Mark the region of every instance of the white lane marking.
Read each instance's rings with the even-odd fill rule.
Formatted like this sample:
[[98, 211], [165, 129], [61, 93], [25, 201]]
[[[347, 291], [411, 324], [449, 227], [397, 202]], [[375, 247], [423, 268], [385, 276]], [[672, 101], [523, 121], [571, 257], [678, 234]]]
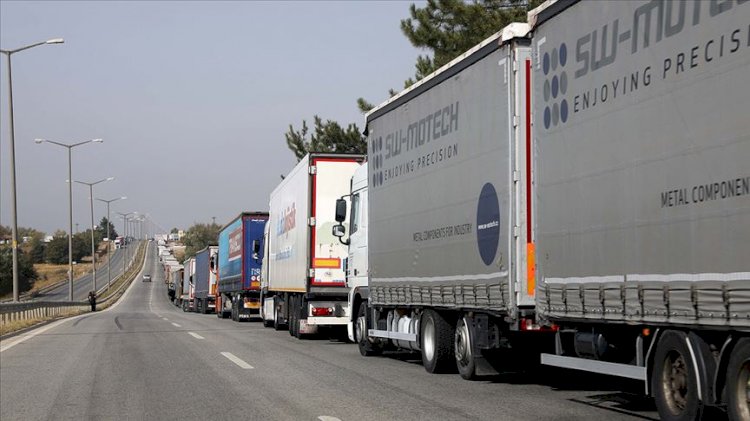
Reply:
[[[73, 321], [80, 318], [112, 311], [120, 305], [127, 298], [136, 282], [131, 282], [119, 299], [112, 305], [105, 309], [95, 313], [85, 313], [75, 316], [61, 319], [48, 325], [37, 328], [20, 335], [9, 340], [5, 340], [0, 348], [0, 353], [5, 351], [38, 335], [54, 328], [66, 322]], [[144, 259], [144, 263], [136, 277], [142, 274], [146, 264], [146, 259]]]
[[76, 319], [82, 316], [66, 319], [59, 320], [41, 328], [36, 329], [25, 334], [20, 334], [16, 340], [11, 339], [9, 344], [8, 341], [3, 341], [3, 346], [0, 346], [0, 352], [3, 352], [21, 343], [38, 335], [56, 327], [65, 322], [71, 320]]
[[165, 317], [161, 318], [165, 321], [169, 321], [169, 319]]
[[335, 417], [329, 416], [320, 416], [316, 418], [321, 421], [341, 421], [340, 419]]
[[179, 328], [180, 327], [182, 326], [176, 323], [172, 322], [171, 324], [174, 326]]
[[253, 369], [254, 367], [248, 364], [244, 361], [229, 352], [221, 352], [221, 354], [231, 361], [233, 362], [240, 367], [244, 369]]
[[195, 338], [198, 339], [205, 339], [205, 338], [198, 334], [193, 332], [188, 332], [188, 334], [189, 334]]

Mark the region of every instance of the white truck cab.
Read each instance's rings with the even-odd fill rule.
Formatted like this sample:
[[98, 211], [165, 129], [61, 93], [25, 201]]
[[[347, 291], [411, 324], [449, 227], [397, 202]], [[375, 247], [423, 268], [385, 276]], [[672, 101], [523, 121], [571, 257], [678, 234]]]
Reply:
[[[368, 180], [367, 175], [368, 167], [366, 162], [354, 172], [351, 182], [351, 191], [348, 197], [348, 201], [344, 198], [337, 200], [336, 211], [336, 218], [340, 225], [334, 226], [333, 232], [343, 243], [348, 245], [348, 255], [346, 265], [346, 281], [349, 288], [348, 304], [351, 311], [351, 316], [347, 326], [348, 339], [356, 343], [355, 326], [358, 316], [359, 304], [367, 297], [368, 275], [368, 256], [367, 252], [368, 236]], [[347, 240], [343, 238], [347, 234], [342, 223], [348, 219], [350, 230]]]

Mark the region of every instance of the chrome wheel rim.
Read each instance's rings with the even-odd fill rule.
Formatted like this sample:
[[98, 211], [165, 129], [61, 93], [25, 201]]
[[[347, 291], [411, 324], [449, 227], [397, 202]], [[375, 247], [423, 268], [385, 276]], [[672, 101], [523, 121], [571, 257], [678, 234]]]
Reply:
[[689, 376], [685, 358], [679, 352], [673, 351], [666, 356], [662, 372], [662, 390], [667, 405], [671, 413], [676, 415], [682, 413], [686, 408], [688, 404], [687, 396], [688, 392]]
[[738, 412], [740, 416], [740, 419], [750, 419], [750, 361], [745, 361], [740, 368], [740, 372], [738, 376], [737, 384], [735, 390], [736, 396], [736, 400], [738, 403]]
[[468, 327], [464, 319], [461, 319], [456, 329], [455, 334], [454, 346], [456, 361], [461, 367], [465, 367], [469, 365], [472, 357], [471, 348], [471, 344]]
[[422, 346], [424, 354], [427, 360], [432, 361], [434, 357], [435, 353], [435, 333], [434, 320], [428, 319], [425, 324], [424, 329], [422, 341]]
[[365, 331], [365, 325], [366, 321], [364, 316], [360, 316], [359, 318], [358, 316], [357, 322], [355, 325], [355, 338], [358, 342], [362, 343], [365, 337], [364, 333]]

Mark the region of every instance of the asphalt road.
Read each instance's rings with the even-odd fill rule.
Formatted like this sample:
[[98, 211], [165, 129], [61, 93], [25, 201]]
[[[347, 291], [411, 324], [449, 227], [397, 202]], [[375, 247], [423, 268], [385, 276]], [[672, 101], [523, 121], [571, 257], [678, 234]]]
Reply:
[[408, 353], [368, 358], [360, 356], [355, 345], [321, 339], [300, 341], [285, 333], [265, 328], [259, 323], [238, 323], [208, 315], [184, 313], [169, 302], [152, 243], [143, 273], [152, 273], [154, 283], [135, 282], [120, 302], [106, 311], [57, 322], [34, 332], [6, 340], [0, 346], [0, 420], [72, 419], [174, 419], [355, 420], [423, 419], [436, 420], [616, 420], [657, 419], [652, 403], [637, 397], [641, 385], [610, 378], [552, 369], [532, 375], [516, 373], [470, 382], [455, 375], [431, 375], [424, 371], [418, 358]]
[[[90, 291], [92, 290], [92, 274], [89, 273], [79, 278], [73, 280], [73, 297], [74, 301], [86, 300]], [[59, 286], [43, 294], [38, 295], [34, 300], [41, 301], [69, 301], [69, 284], [66, 282]], [[113, 280], [123, 272], [123, 261], [125, 258], [126, 249], [116, 249], [112, 255], [111, 259], [111, 275]], [[108, 283], [107, 265], [103, 264], [97, 270], [97, 289], [100, 289]], [[139, 242], [133, 242], [127, 247], [131, 247], [127, 250], [129, 260], [137, 248]]]

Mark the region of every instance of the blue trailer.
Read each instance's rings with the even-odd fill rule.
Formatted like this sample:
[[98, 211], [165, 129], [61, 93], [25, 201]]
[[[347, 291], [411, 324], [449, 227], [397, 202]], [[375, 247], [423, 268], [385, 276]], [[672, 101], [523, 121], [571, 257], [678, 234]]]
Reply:
[[[219, 235], [218, 258], [218, 288], [216, 300], [216, 312], [218, 317], [223, 318], [231, 317], [235, 321], [248, 321], [252, 314], [258, 314], [260, 307], [260, 274], [263, 255], [262, 246], [264, 228], [268, 219], [268, 213], [262, 212], [243, 212], [221, 229]], [[253, 247], [254, 241], [258, 246], [258, 251], [254, 254]]]

